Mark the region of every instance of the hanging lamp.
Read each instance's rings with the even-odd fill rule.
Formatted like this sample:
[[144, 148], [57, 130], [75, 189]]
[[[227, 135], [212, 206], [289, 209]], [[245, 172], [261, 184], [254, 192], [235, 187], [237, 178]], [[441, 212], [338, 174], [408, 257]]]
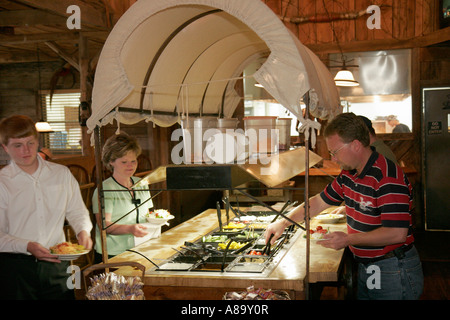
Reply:
[[[49, 123], [41, 119], [41, 120], [36, 123], [35, 124], [36, 130], [41, 133], [50, 133], [54, 132]], [[40, 60], [39, 50], [39, 46], [37, 43], [37, 48], [36, 50], [37, 54], [37, 58], [38, 78], [38, 86], [39, 84], [38, 92], [41, 92], [41, 79]], [[41, 101], [39, 98], [39, 102]], [[42, 109], [41, 107], [40, 105], [40, 109]]]
[[341, 69], [336, 75], [334, 79], [336, 86], [348, 87], [352, 87], [359, 86], [359, 82], [355, 80], [353, 75], [351, 71], [347, 69], [346, 62], [345, 64], [345, 59], [343, 59], [343, 65]]

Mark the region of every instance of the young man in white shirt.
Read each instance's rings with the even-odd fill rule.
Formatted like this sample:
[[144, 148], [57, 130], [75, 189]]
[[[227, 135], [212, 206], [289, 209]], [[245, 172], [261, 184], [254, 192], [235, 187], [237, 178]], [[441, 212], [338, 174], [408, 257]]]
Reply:
[[49, 248], [59, 243], [66, 241], [63, 228], [66, 219], [75, 231], [78, 242], [87, 249], [93, 248], [90, 233], [92, 226], [88, 211], [82, 199], [78, 183], [67, 167], [46, 161], [38, 156], [38, 135], [34, 123], [28, 116], [15, 115], [0, 121], [0, 143], [11, 159], [10, 163], [0, 171], [0, 299], [73, 299], [73, 292], [67, 285], [67, 281], [71, 274], [67, 272], [68, 262], [62, 262], [54, 255], [50, 253]]

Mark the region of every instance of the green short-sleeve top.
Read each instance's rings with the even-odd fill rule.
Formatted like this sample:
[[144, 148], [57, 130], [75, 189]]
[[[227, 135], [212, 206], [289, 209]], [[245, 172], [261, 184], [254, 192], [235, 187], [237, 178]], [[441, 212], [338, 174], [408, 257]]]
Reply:
[[[146, 215], [153, 206], [152, 200], [147, 200], [151, 197], [147, 187], [135, 188], [134, 197], [130, 191], [120, 184], [112, 177], [103, 181], [104, 199], [104, 212], [112, 214], [111, 221], [113, 222], [123, 217], [117, 224], [133, 224], [146, 222]], [[107, 234], [106, 237], [108, 255], [117, 255], [131, 248], [135, 247], [134, 234], [129, 234], [115, 235]], [[95, 245], [95, 249], [98, 253], [102, 253], [101, 242], [101, 234], [96, 224]], [[93, 193], [93, 213], [96, 214], [99, 212], [97, 198], [98, 188]], [[134, 184], [141, 178], [135, 177], [131, 177]], [[116, 191], [108, 191], [110, 190], [118, 190]]]

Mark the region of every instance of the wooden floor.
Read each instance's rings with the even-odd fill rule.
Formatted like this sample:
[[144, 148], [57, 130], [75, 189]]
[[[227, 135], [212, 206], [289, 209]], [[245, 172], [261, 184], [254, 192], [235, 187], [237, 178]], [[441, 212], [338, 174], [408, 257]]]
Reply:
[[[424, 291], [420, 300], [450, 300], [450, 232], [417, 232], [415, 235], [415, 244], [421, 258], [424, 276]], [[324, 287], [320, 300], [338, 300], [338, 292], [337, 288], [331, 287]]]

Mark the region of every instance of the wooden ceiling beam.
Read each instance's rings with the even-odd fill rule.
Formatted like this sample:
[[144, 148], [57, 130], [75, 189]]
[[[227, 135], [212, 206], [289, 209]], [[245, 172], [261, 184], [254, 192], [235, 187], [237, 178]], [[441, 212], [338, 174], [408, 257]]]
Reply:
[[[71, 41], [78, 42], [80, 34], [80, 32], [73, 31], [73, 32], [67, 31], [69, 32], [52, 33], [48, 33], [16, 35], [11, 36], [7, 35], [0, 36], [0, 45], [6, 45], [31, 43], [35, 43], [53, 41]], [[102, 41], [105, 41], [109, 33], [105, 31], [93, 31], [91, 32], [82, 32], [83, 36], [84, 36], [90, 39], [97, 38]]]
[[53, 42], [45, 42], [46, 45], [52, 50], [56, 53], [63, 59], [67, 62], [73, 67], [77, 70], [80, 71], [80, 67], [78, 62], [78, 58], [74, 58], [69, 54], [67, 53], [55, 43]]
[[62, 33], [50, 33], [32, 34], [28, 34], [9, 36], [0, 36], [0, 45], [13, 45], [37, 43], [41, 42], [52, 41], [77, 41], [79, 34], [78, 32], [66, 32]]
[[57, 0], [59, 1], [51, 0], [16, 0], [16, 2], [38, 9], [67, 18], [71, 15], [66, 12], [68, 7], [72, 5], [76, 5], [80, 8], [81, 14], [80, 13], [81, 23], [82, 26], [90, 27], [99, 28], [107, 30], [110, 29], [110, 24], [105, 10], [100, 11], [88, 5], [84, 2], [77, 0]]
[[0, 27], [13, 26], [25, 26], [48, 25], [65, 25], [67, 18], [47, 12], [39, 10], [35, 10], [30, 9], [30, 10], [3, 11], [0, 11]]
[[[359, 52], [398, 49], [406, 49], [426, 47], [431, 46], [450, 41], [450, 27], [441, 29], [423, 36], [403, 40], [391, 39], [356, 41], [345, 43], [340, 43], [343, 52]], [[340, 53], [338, 44], [334, 42], [335, 43], [313, 44], [307, 44], [306, 46], [312, 50], [315, 54], [321, 54]]]

